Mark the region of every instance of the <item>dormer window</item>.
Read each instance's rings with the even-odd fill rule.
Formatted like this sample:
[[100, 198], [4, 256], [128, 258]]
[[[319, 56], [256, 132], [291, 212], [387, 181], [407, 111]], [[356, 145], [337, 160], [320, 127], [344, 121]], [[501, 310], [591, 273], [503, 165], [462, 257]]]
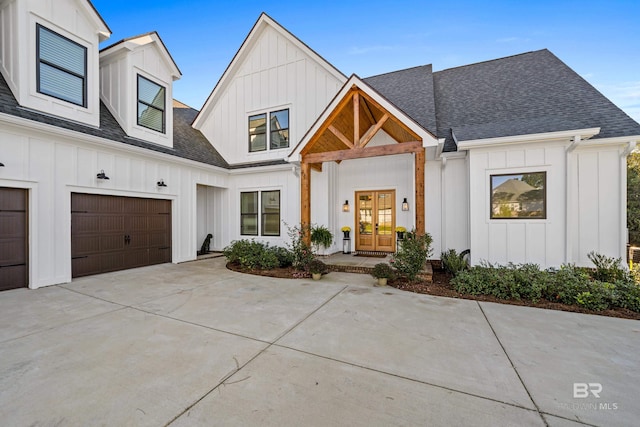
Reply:
[[137, 125], [145, 127], [160, 132], [165, 133], [165, 107], [166, 103], [165, 88], [139, 75], [137, 80], [138, 92]]
[[38, 24], [36, 28], [37, 36], [37, 92], [44, 94], [84, 107], [87, 105], [87, 48]]
[[[276, 111], [268, 112], [249, 116], [249, 152], [266, 151], [268, 146], [270, 150], [289, 147], [289, 109], [283, 109]], [[269, 116], [269, 121], [266, 120]]]

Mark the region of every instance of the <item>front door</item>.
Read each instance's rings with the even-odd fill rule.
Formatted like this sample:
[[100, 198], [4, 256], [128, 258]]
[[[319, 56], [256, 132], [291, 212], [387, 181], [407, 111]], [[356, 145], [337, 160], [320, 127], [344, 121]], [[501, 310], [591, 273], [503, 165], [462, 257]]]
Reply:
[[356, 201], [357, 205], [356, 212], [356, 251], [370, 251], [391, 252], [395, 252], [395, 190], [381, 190], [379, 191], [362, 191], [356, 192]]

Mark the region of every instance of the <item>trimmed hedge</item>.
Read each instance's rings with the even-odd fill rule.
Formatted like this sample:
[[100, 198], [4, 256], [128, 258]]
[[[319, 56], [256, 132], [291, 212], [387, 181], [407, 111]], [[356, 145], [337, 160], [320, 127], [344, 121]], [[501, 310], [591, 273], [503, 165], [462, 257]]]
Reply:
[[[457, 292], [475, 295], [489, 295], [502, 299], [538, 301], [543, 298], [549, 301], [581, 306], [594, 311], [600, 311], [612, 308], [624, 308], [640, 312], [640, 285], [634, 279], [634, 275], [619, 267], [619, 263], [607, 263], [607, 268], [598, 267], [594, 270], [564, 264], [559, 270], [541, 270], [536, 264], [509, 264], [505, 266], [495, 266], [485, 263], [460, 272], [450, 281]], [[610, 281], [602, 281], [597, 278], [608, 278]]]

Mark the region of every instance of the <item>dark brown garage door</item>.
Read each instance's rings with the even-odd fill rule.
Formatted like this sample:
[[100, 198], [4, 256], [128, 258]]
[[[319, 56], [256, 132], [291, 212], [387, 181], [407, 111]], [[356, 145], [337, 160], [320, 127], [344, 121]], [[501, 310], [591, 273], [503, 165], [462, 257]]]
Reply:
[[27, 189], [0, 188], [0, 291], [18, 288], [27, 286], [27, 217], [26, 213], [27, 203]]
[[171, 201], [162, 200], [73, 193], [71, 198], [72, 222], [72, 277], [77, 277], [162, 263], [171, 262]]

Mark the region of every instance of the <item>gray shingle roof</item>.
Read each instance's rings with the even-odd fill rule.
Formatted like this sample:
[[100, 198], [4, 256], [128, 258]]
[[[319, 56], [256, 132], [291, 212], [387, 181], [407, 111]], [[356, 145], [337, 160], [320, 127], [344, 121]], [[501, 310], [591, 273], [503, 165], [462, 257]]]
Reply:
[[170, 148], [129, 137], [101, 101], [100, 106], [100, 127], [98, 128], [39, 113], [35, 111], [19, 107], [16, 100], [2, 75], [0, 73], [0, 113], [3, 113], [99, 137], [108, 139], [116, 143], [122, 143], [195, 161], [219, 167], [228, 168], [228, 164], [217, 151], [208, 141], [201, 132], [192, 128], [191, 124], [197, 113], [197, 110], [175, 101], [173, 107], [174, 121], [174, 147]]
[[370, 77], [363, 79], [364, 81], [412, 118], [420, 125], [434, 134], [436, 130], [436, 121], [433, 77], [431, 64], [407, 69]]
[[[454, 151], [456, 147], [452, 133], [460, 140], [468, 140], [586, 128], [600, 127], [602, 132], [594, 138], [640, 135], [640, 125], [631, 118], [548, 50], [546, 49], [441, 71], [432, 73], [433, 92], [417, 88], [416, 82], [428, 84], [423, 74], [427, 72], [427, 67], [418, 67], [364, 79], [369, 84], [422, 125], [440, 138], [445, 138], [445, 151]], [[435, 126], [429, 119], [433, 102], [435, 106]]]

